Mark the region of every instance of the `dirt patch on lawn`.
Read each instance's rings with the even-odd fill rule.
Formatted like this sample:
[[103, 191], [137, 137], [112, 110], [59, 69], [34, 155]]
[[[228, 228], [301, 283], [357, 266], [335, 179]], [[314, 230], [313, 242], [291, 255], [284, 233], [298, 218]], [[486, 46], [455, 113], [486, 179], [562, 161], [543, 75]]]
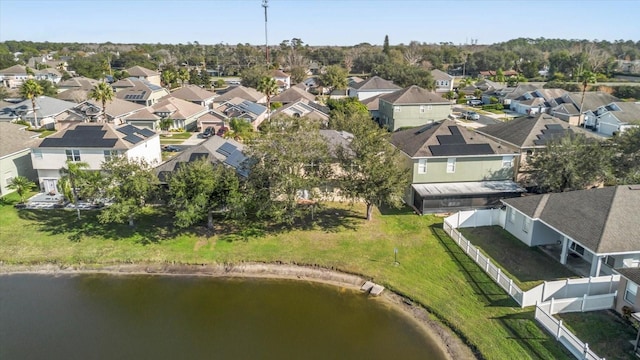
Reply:
[[[102, 273], [114, 275], [140, 274], [177, 276], [182, 275], [224, 277], [240, 277], [286, 279], [314, 281], [358, 290], [367, 279], [363, 277], [319, 267], [304, 266], [285, 264], [243, 263], [241, 264], [201, 265], [180, 265], [130, 264], [103, 266], [97, 265], [60, 266], [51, 264], [45, 265], [6, 265], [0, 264], [0, 274], [45, 274], [58, 275], [92, 273]], [[433, 339], [448, 359], [477, 359], [469, 347], [447, 327], [433, 318], [426, 309], [393, 292], [387, 290], [380, 296], [381, 300], [386, 302], [412, 319]]]

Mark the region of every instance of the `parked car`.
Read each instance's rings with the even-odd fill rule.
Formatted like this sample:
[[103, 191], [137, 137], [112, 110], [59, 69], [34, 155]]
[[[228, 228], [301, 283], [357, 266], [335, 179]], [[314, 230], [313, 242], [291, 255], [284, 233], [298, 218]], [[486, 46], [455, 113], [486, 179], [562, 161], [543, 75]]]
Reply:
[[162, 147], [162, 150], [166, 152], [177, 152], [181, 151], [181, 148], [177, 147], [179, 146], [171, 145], [166, 145]]
[[214, 128], [212, 127], [207, 127], [201, 134], [203, 138], [208, 138], [214, 135]]
[[480, 118], [479, 114], [473, 111], [467, 111], [462, 113], [462, 117], [465, 119], [472, 120], [479, 120]]
[[216, 134], [218, 136], [222, 137], [228, 132], [229, 128], [225, 126], [223, 126], [219, 128]]
[[484, 103], [482, 101], [477, 99], [472, 99], [474, 100], [469, 100], [467, 101], [467, 105], [474, 106], [480, 106]]

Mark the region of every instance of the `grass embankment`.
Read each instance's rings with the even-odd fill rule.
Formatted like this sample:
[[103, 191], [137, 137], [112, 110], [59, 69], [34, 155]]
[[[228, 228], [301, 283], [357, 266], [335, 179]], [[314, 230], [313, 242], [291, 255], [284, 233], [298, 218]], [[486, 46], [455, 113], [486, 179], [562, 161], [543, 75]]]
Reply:
[[[74, 211], [18, 211], [6, 204], [0, 206], [0, 260], [5, 263], [34, 264], [42, 263], [75, 264], [106, 264], [135, 262], [146, 263], [203, 263], [278, 262], [317, 265], [363, 275], [420, 303], [460, 335], [486, 359], [570, 359], [562, 347], [537, 326], [530, 309], [523, 310], [468, 258], [441, 229], [441, 219], [431, 216], [419, 217], [408, 211], [381, 214], [375, 211], [373, 221], [363, 221], [364, 207], [359, 205], [352, 208], [338, 204], [317, 214], [318, 221], [307, 229], [290, 229], [248, 230], [233, 233], [220, 229], [219, 234], [208, 238], [203, 230], [178, 231], [171, 226], [169, 216], [158, 209], [142, 217], [134, 229], [124, 225], [100, 225], [96, 219], [97, 212], [84, 212], [82, 221], [76, 220]], [[394, 266], [394, 248], [398, 249], [399, 266]]]

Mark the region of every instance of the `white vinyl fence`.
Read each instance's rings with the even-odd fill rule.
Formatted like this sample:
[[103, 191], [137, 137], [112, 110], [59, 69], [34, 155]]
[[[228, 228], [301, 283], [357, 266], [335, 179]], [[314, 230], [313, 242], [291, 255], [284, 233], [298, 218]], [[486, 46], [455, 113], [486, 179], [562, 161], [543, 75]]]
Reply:
[[589, 349], [588, 343], [584, 343], [571, 332], [562, 325], [562, 320], [557, 320], [540, 306], [536, 306], [535, 314], [535, 318], [548, 332], [554, 336], [556, 340], [562, 343], [577, 359], [586, 360], [605, 360], [605, 358], [601, 358]]
[[513, 280], [503, 274], [501, 269], [492, 263], [490, 259], [482, 254], [479, 249], [472, 245], [458, 230], [454, 228], [445, 219], [443, 227], [445, 231], [464, 252], [480, 266], [483, 270], [517, 302], [522, 306], [523, 302], [523, 291], [518, 286], [513, 283]]

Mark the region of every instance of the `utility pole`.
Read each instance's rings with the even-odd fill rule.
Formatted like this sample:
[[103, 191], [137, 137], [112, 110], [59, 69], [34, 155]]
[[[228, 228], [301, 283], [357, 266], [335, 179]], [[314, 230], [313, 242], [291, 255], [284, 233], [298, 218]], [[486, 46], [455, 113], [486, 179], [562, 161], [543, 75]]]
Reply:
[[264, 8], [265, 24], [265, 39], [266, 59], [267, 67], [269, 67], [270, 63], [269, 52], [268, 41], [267, 22], [267, 18], [268, 0], [262, 0], [262, 7]]

